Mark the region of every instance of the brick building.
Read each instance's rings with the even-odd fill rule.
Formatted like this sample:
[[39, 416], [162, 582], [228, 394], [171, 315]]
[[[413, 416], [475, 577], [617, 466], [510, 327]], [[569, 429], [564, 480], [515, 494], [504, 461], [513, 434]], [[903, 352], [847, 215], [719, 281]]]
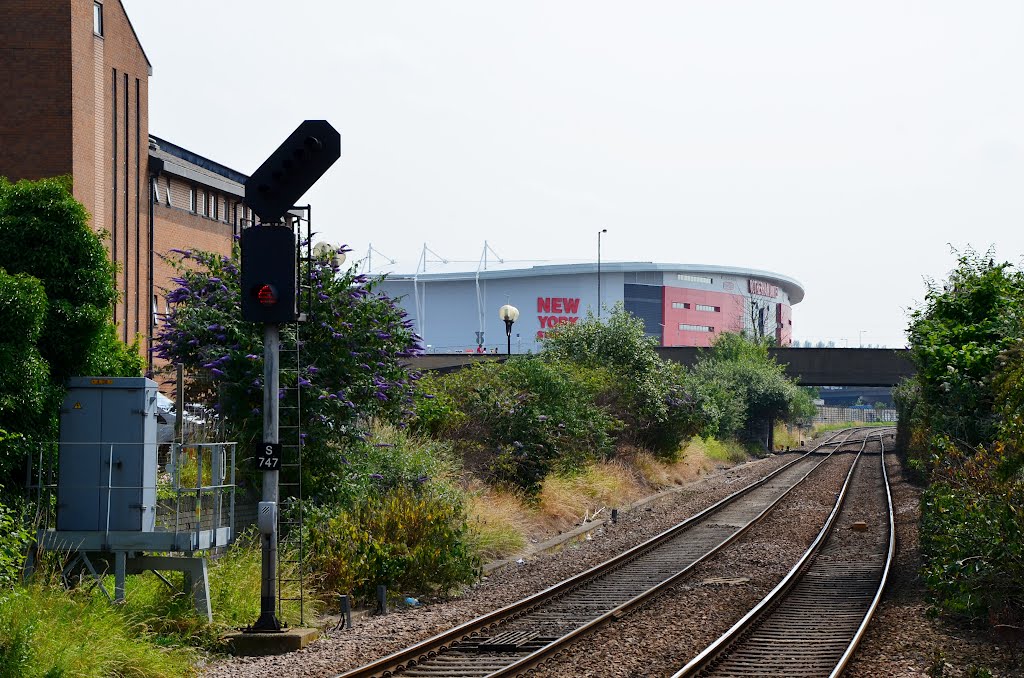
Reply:
[[172, 249], [198, 249], [229, 255], [235, 237], [252, 216], [251, 212], [243, 203], [245, 175], [160, 138], [151, 136], [149, 140], [149, 154], [150, 218], [153, 224], [153, 282], [149, 289], [151, 312], [146, 334], [150, 337], [168, 310], [165, 294], [171, 286], [170, 279], [176, 273], [163, 257]]
[[117, 267], [115, 283], [119, 294], [112, 316], [125, 343], [140, 335], [147, 357], [153, 332], [166, 308], [163, 296], [172, 272], [160, 256], [172, 248], [195, 247], [227, 254], [233, 237], [247, 215], [240, 203], [246, 176], [149, 134], [148, 113], [148, 81], [153, 69], [120, 0], [0, 0], [0, 171], [11, 180], [71, 175], [74, 197], [86, 206], [96, 230], [105, 233], [108, 254]]

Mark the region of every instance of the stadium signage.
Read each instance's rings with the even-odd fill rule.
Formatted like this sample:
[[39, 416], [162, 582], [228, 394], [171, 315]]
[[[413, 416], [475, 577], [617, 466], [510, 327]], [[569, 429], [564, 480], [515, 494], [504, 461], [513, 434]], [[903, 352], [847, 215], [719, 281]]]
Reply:
[[776, 286], [761, 280], [749, 279], [748, 282], [749, 288], [749, 292], [756, 295], [775, 298], [778, 294], [779, 288]]
[[545, 329], [554, 329], [557, 325], [566, 323], [577, 324], [580, 302], [580, 298], [546, 297], [537, 297], [538, 322], [541, 329], [537, 333], [537, 338], [542, 340], [546, 335]]

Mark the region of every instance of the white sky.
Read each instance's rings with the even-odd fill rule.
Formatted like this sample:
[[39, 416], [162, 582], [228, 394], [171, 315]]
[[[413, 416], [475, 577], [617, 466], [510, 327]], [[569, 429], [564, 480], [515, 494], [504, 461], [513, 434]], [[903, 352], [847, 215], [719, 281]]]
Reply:
[[[514, 3], [279, 0], [122, 0], [151, 61], [150, 132], [245, 173], [251, 173], [303, 119], [327, 118], [342, 134], [342, 158], [302, 200], [313, 204], [314, 226], [326, 239], [350, 245], [356, 258], [366, 257], [369, 245], [398, 262], [391, 270], [414, 272], [424, 243], [462, 269], [475, 269], [486, 240], [505, 260], [563, 263], [596, 260], [597, 231], [602, 228], [602, 260], [719, 264], [766, 269], [799, 279], [807, 295], [793, 310], [794, 338], [903, 346], [908, 309], [924, 299], [924, 275], [942, 279], [956, 263], [950, 248], [996, 249], [997, 259], [1019, 263], [1024, 249], [1024, 7], [1019, 1], [821, 2], [703, 0], [699, 2], [518, 1]], [[385, 257], [373, 254], [375, 271]]]

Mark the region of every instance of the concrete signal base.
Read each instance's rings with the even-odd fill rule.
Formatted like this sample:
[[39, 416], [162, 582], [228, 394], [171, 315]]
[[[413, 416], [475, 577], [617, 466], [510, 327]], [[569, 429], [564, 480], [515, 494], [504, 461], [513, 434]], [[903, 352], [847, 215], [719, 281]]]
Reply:
[[284, 654], [304, 648], [319, 636], [318, 630], [310, 628], [289, 628], [279, 632], [259, 632], [249, 633], [238, 631], [227, 634], [226, 639], [232, 653], [238, 656], [260, 656]]

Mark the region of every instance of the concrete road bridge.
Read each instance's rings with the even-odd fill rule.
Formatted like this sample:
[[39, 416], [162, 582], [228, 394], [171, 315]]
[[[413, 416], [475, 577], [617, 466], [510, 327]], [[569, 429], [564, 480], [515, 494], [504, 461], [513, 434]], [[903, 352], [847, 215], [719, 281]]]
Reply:
[[[901, 379], [915, 375], [915, 371], [907, 349], [823, 348], [771, 348], [770, 352], [779, 363], [786, 366], [786, 375], [807, 386], [895, 386]], [[495, 360], [504, 360], [506, 355], [482, 354], [426, 354], [409, 360], [415, 369], [447, 371], [461, 368], [478, 361]], [[699, 348], [691, 347], [657, 347], [657, 351], [663, 359], [689, 365], [696, 363]]]

